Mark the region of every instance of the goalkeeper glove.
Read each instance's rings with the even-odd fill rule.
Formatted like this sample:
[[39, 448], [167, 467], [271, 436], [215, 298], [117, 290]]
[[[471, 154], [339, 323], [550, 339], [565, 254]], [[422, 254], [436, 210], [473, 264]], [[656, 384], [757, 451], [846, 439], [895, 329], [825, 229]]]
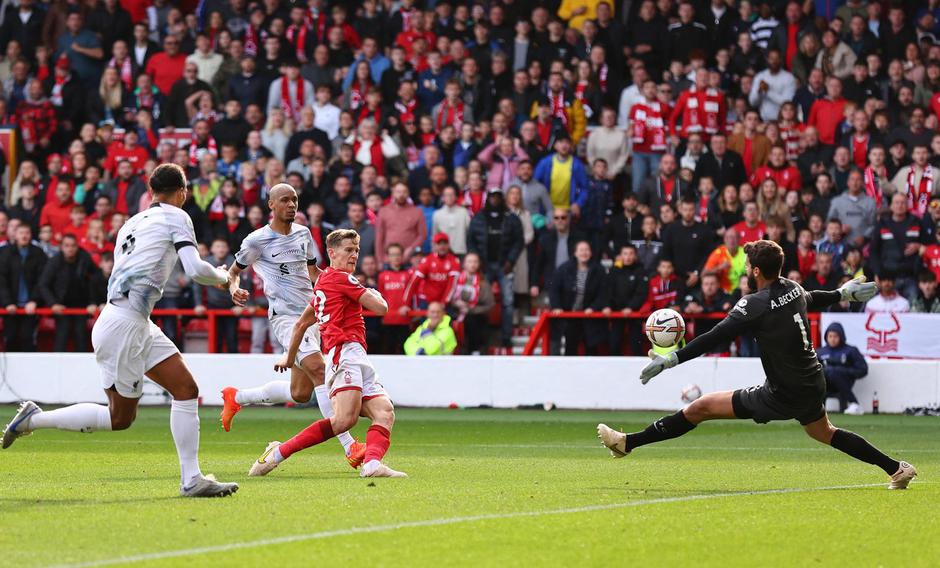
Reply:
[[640, 380], [645, 385], [654, 377], [661, 373], [663, 370], [671, 368], [678, 364], [678, 358], [675, 351], [671, 352], [664, 356], [657, 354], [651, 349], [648, 354], [652, 361], [641, 371]]
[[865, 276], [863, 275], [843, 284], [837, 291], [840, 292], [842, 301], [860, 302], [865, 302], [871, 299], [877, 294], [878, 290], [877, 284], [872, 282], [865, 282]]

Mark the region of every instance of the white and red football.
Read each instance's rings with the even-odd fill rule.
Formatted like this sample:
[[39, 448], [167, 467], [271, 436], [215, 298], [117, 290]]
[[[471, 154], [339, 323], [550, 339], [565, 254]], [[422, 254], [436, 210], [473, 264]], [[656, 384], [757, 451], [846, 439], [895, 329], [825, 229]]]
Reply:
[[681, 315], [673, 309], [660, 309], [650, 314], [645, 323], [644, 330], [648, 338], [653, 345], [664, 348], [672, 347], [678, 344], [684, 336], [685, 332], [685, 323]]

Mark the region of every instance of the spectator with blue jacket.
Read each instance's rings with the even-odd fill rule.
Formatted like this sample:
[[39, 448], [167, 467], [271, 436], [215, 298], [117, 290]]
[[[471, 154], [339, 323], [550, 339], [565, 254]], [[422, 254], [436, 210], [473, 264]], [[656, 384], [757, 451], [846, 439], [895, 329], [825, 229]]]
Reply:
[[840, 409], [845, 413], [859, 415], [863, 413], [852, 390], [855, 381], [867, 375], [868, 367], [864, 358], [857, 348], [846, 343], [844, 328], [840, 323], [834, 322], [827, 327], [824, 338], [826, 343], [817, 351], [818, 358], [822, 364], [827, 385], [827, 395], [839, 397]]
[[592, 175], [588, 178], [587, 189], [574, 196], [571, 207], [571, 211], [578, 219], [577, 227], [587, 235], [593, 251], [597, 251], [597, 255], [607, 248], [603, 243], [603, 235], [606, 224], [604, 220], [612, 214], [612, 188], [607, 176], [608, 164], [603, 158], [597, 158], [592, 165]]
[[534, 178], [548, 188], [553, 207], [561, 209], [570, 209], [571, 204], [575, 202], [578, 195], [588, 190], [588, 178], [586, 170], [580, 159], [573, 155], [573, 145], [571, 139], [565, 134], [559, 134], [554, 143], [554, 152], [541, 160], [536, 167]]
[[362, 52], [350, 66], [343, 83], [342, 88], [344, 92], [348, 92], [353, 82], [357, 66], [360, 61], [365, 61], [369, 64], [372, 81], [376, 84], [380, 84], [382, 76], [385, 70], [391, 66], [391, 62], [378, 50], [378, 46], [376, 38], [364, 37], [362, 47]]

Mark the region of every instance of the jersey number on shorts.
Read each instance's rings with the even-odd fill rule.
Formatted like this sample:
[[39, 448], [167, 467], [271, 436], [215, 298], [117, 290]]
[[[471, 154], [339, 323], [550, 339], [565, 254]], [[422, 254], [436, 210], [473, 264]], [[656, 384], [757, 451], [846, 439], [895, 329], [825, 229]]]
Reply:
[[330, 320], [330, 315], [324, 313], [325, 304], [327, 300], [326, 301], [326, 296], [322, 290], [316, 290], [314, 294], [316, 298], [317, 310], [316, 316], [318, 321], [321, 325], [324, 324]]
[[799, 313], [793, 314], [794, 322], [799, 326], [805, 350], [810, 351], [812, 350], [812, 346], [809, 342], [806, 329], [802, 319]]

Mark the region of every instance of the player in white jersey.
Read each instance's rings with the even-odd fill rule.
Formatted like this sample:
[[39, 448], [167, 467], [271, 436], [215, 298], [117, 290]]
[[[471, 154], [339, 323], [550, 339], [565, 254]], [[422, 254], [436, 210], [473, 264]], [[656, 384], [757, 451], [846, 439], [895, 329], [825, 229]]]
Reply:
[[[317, 264], [320, 252], [308, 228], [294, 223], [299, 198], [293, 187], [282, 183], [270, 188], [268, 205], [272, 212], [270, 224], [253, 232], [244, 239], [236, 256], [236, 264], [229, 269], [229, 288], [235, 305], [244, 306], [249, 294], [239, 286], [239, 274], [251, 264], [264, 281], [264, 291], [269, 303], [269, 318], [274, 335], [284, 348], [289, 347], [295, 324], [313, 298], [313, 285], [319, 274]], [[224, 406], [220, 416], [224, 431], [229, 431], [234, 417], [244, 405], [283, 403], [287, 402], [306, 403], [314, 393], [323, 417], [330, 418], [333, 414], [329, 393], [325, 383], [318, 326], [313, 326], [307, 329], [292, 368], [291, 381], [272, 381], [256, 388], [246, 389], [226, 388], [222, 391]], [[365, 454], [365, 445], [354, 440], [347, 431], [337, 436], [344, 448], [348, 463], [354, 468], [358, 468]]]
[[41, 429], [55, 429], [85, 432], [127, 429], [134, 421], [145, 375], [172, 395], [170, 428], [176, 446], [181, 468], [180, 495], [187, 497], [231, 496], [239, 487], [234, 483], [223, 483], [201, 473], [198, 458], [199, 438], [198, 387], [176, 347], [149, 318], [154, 305], [160, 298], [178, 257], [188, 275], [200, 284], [222, 286], [229, 282], [225, 267], [216, 268], [199, 259], [191, 218], [180, 208], [187, 198], [187, 182], [183, 170], [175, 164], [163, 164], [154, 169], [149, 181], [153, 199], [151, 207], [132, 217], [118, 232], [114, 267], [108, 284], [108, 302], [92, 328], [92, 343], [109, 406], [85, 403], [44, 412], [32, 401], [25, 401], [3, 432], [2, 448], [6, 449], [18, 438]]

